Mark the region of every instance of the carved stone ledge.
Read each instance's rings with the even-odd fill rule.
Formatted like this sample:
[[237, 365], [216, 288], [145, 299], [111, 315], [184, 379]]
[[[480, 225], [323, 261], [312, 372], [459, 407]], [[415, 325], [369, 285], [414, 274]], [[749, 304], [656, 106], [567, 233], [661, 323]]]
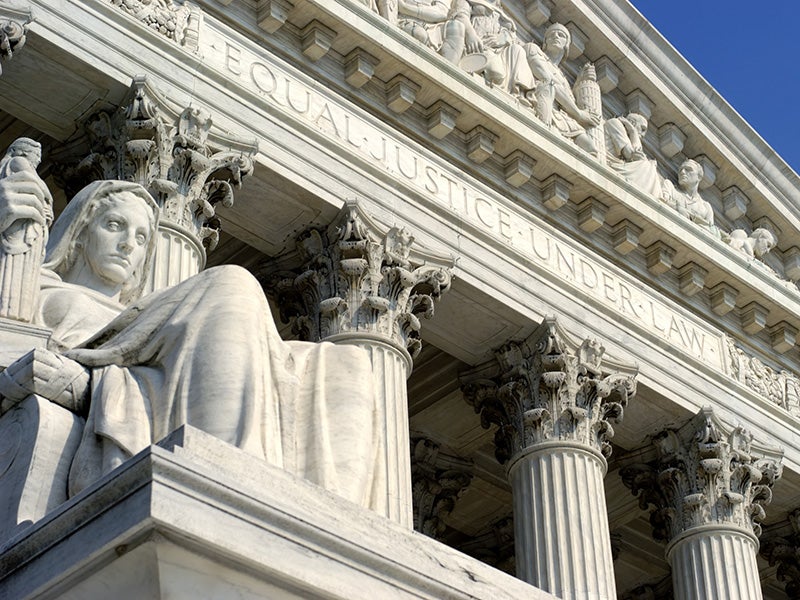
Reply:
[[703, 177], [701, 180], [699, 185], [700, 189], [706, 189], [714, 185], [716, 181], [719, 168], [710, 158], [705, 155], [698, 155], [693, 159], [703, 167]]
[[466, 376], [462, 389], [466, 400], [481, 416], [482, 427], [489, 428], [493, 423], [498, 426], [495, 435], [496, 457], [501, 464], [539, 444], [565, 441], [585, 447], [590, 452], [607, 457], [611, 452], [610, 440], [614, 434], [612, 424], [621, 420], [626, 405], [636, 392], [635, 368], [615, 364], [617, 372], [605, 375], [602, 369], [605, 349], [596, 339], [586, 339], [579, 344], [567, 337], [553, 317], [545, 319], [533, 334], [524, 342], [510, 342], [495, 352], [498, 376], [489, 379], [481, 378], [473, 380]]
[[553, 4], [552, 0], [531, 0], [527, 3], [526, 10], [526, 17], [533, 25], [539, 27], [550, 21]]
[[457, 109], [453, 107], [441, 100], [438, 100], [427, 109], [427, 126], [429, 134], [438, 139], [443, 139], [455, 129], [456, 121], [460, 113]]
[[420, 86], [403, 75], [398, 74], [387, 83], [387, 105], [393, 112], [402, 113], [409, 109], [414, 103], [421, 88]]
[[656, 275], [662, 274], [670, 270], [672, 266], [675, 250], [663, 242], [657, 241], [646, 248], [646, 259], [648, 270], [652, 273]]
[[773, 349], [777, 352], [782, 354], [789, 351], [796, 345], [798, 330], [794, 327], [783, 320], [769, 329], [770, 340]]
[[650, 520], [655, 540], [669, 542], [692, 530], [713, 524], [741, 531], [750, 536], [759, 537], [761, 529], [759, 522], [765, 518], [764, 507], [770, 503], [772, 485], [781, 475], [782, 451], [757, 445], [750, 433], [741, 427], [728, 428], [716, 416], [711, 408], [704, 408], [679, 429], [668, 429], [651, 438], [659, 456], [655, 462], [624, 467], [620, 472], [623, 482], [639, 500], [642, 510], [651, 507]]
[[736, 304], [736, 300], [739, 294], [738, 290], [726, 282], [721, 282], [709, 290], [709, 297], [712, 311], [721, 316], [726, 314], [735, 308]]
[[764, 329], [767, 323], [767, 319], [769, 312], [767, 308], [756, 302], [751, 302], [742, 308], [741, 321], [742, 319], [742, 329], [749, 334], [755, 334]]
[[626, 95], [626, 103], [628, 112], [635, 112], [640, 114], [646, 118], [649, 121], [652, 116], [652, 112], [654, 104], [652, 100], [642, 91], [639, 88]]
[[379, 60], [361, 48], [354, 48], [345, 58], [345, 79], [347, 83], [356, 88], [360, 88], [370, 81], [374, 75], [374, 70], [377, 65]]
[[577, 219], [579, 227], [586, 232], [591, 233], [603, 226], [608, 210], [608, 206], [593, 197], [587, 198], [577, 206]]
[[609, 93], [618, 87], [619, 82], [622, 72], [610, 58], [606, 56], [602, 56], [594, 62], [598, 85], [603, 93]]
[[303, 54], [313, 61], [318, 61], [330, 50], [332, 42], [336, 36], [336, 32], [332, 29], [315, 19], [308, 23], [301, 32], [301, 47]]
[[411, 465], [414, 520], [414, 529], [433, 538], [440, 538], [446, 527], [446, 518], [454, 508], [456, 502], [469, 485], [472, 478], [472, 461], [459, 457], [444, 450], [436, 443], [423, 437], [411, 435]]
[[678, 270], [679, 286], [681, 292], [688, 296], [692, 296], [705, 288], [705, 280], [708, 274], [707, 270], [693, 262], [689, 262]]
[[533, 174], [533, 170], [535, 165], [535, 160], [520, 150], [516, 150], [503, 160], [504, 166], [504, 175], [506, 182], [515, 187], [520, 187], [529, 181]]
[[750, 201], [748, 197], [736, 186], [731, 186], [722, 191], [723, 209], [726, 217], [733, 221], [742, 217], [746, 214]]
[[618, 223], [612, 228], [611, 235], [611, 243], [615, 250], [622, 255], [627, 255], [638, 247], [639, 243], [639, 237], [642, 232], [642, 228], [628, 220], [624, 219]]
[[783, 253], [784, 267], [784, 271], [787, 278], [788, 279], [795, 282], [800, 280], [800, 248], [793, 246]]
[[571, 35], [571, 44], [569, 49], [568, 58], [573, 60], [583, 55], [585, 51], [586, 44], [588, 41], [588, 36], [573, 22], [569, 22], [565, 24]]
[[484, 162], [493, 155], [495, 144], [498, 136], [482, 126], [475, 126], [467, 135], [467, 156], [474, 162], [479, 164]]
[[556, 210], [562, 207], [569, 201], [572, 185], [569, 181], [555, 174], [549, 177], [543, 182], [541, 190], [543, 204], [550, 210]]
[[662, 152], [669, 158], [676, 156], [683, 151], [687, 136], [682, 132], [678, 126], [672, 123], [668, 123], [659, 128], [658, 132], [659, 136], [659, 145]]
[[469, 540], [458, 544], [456, 548], [463, 553], [479, 560], [511, 575], [515, 575], [515, 555], [514, 524], [512, 516], [508, 516], [491, 523], [488, 528]]
[[269, 33], [274, 33], [280, 29], [287, 21], [289, 13], [294, 7], [293, 3], [288, 0], [260, 0], [257, 7], [257, 20], [258, 26]]
[[2, 74], [2, 62], [11, 59], [14, 53], [21, 49], [25, 43], [28, 26], [32, 19], [30, 9], [25, 9], [9, 5], [4, 2], [0, 2], [0, 74]]

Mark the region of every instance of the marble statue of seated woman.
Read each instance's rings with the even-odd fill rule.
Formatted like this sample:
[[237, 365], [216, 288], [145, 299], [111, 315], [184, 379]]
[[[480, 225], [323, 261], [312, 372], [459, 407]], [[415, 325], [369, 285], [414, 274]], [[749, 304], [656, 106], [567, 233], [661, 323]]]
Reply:
[[[33, 393], [86, 418], [85, 427], [69, 473], [69, 492], [72, 496], [126, 460], [184, 424], [192, 425], [271, 463], [275, 464], [364, 506], [369, 506], [374, 466], [374, 389], [368, 352], [353, 346], [282, 341], [259, 283], [247, 271], [233, 265], [209, 269], [173, 287], [142, 296], [142, 291], [154, 253], [158, 211], [155, 201], [142, 186], [120, 181], [97, 181], [78, 193], [55, 222], [48, 243], [35, 322], [53, 331], [47, 348], [30, 351], [0, 374], [2, 411], [7, 413]], [[12, 221], [15, 210], [41, 205], [43, 189], [16, 176], [0, 179], [0, 222]]]

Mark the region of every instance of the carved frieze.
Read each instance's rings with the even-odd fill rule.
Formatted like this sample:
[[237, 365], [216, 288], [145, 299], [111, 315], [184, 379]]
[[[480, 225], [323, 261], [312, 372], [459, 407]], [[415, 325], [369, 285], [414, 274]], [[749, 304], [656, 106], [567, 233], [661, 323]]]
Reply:
[[107, 0], [112, 4], [132, 16], [151, 29], [185, 47], [190, 50], [197, 50], [198, 42], [201, 13], [199, 8], [192, 6], [183, 0]]
[[348, 203], [338, 221], [327, 230], [311, 229], [298, 237], [297, 246], [302, 262], [299, 274], [266, 275], [267, 283], [278, 294], [283, 321], [294, 319], [295, 329], [303, 338], [316, 341], [355, 332], [375, 335], [407, 350], [413, 359], [421, 348], [420, 317], [429, 318], [433, 315], [434, 303], [450, 288], [452, 259], [432, 256], [422, 260], [412, 256], [413, 237], [404, 228], [392, 227], [381, 236], [378, 227], [361, 211], [356, 203]]
[[21, 49], [25, 43], [28, 26], [31, 20], [31, 15], [30, 10], [12, 6], [4, 2], [0, 2], [0, 74], [2, 74], [2, 62], [12, 58], [14, 53]]
[[687, 530], [705, 525], [716, 524], [736, 528], [755, 536], [760, 534], [760, 522], [765, 516], [765, 507], [772, 499], [772, 484], [780, 477], [782, 451], [758, 447], [748, 431], [739, 426], [729, 429], [720, 422], [710, 408], [704, 408], [680, 429], [668, 429], [651, 438], [659, 457], [652, 463], [624, 467], [620, 472], [623, 482], [639, 500], [642, 510], [651, 507], [650, 518], [655, 540], [669, 541]]
[[466, 401], [479, 413], [483, 427], [498, 426], [495, 436], [496, 458], [503, 464], [522, 450], [547, 442], [566, 441], [579, 444], [606, 457], [611, 453], [610, 439], [614, 436], [613, 424], [621, 420], [625, 406], [636, 390], [635, 370], [606, 374], [602, 370], [605, 348], [595, 339], [586, 339], [579, 345], [571, 344], [554, 318], [547, 318], [532, 336], [524, 342], [508, 343], [496, 352], [499, 375], [491, 379], [478, 379], [466, 382], [462, 387]]
[[451, 454], [429, 439], [411, 436], [411, 465], [414, 519], [414, 526], [416, 530], [431, 537], [438, 538], [445, 530], [447, 517], [453, 509], [457, 500], [468, 486], [472, 478], [472, 461]]

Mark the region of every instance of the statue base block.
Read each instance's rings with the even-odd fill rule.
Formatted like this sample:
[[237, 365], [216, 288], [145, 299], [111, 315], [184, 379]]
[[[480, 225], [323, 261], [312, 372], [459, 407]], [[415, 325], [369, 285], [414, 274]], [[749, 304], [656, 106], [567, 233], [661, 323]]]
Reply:
[[356, 598], [507, 599], [545, 600], [555, 598], [482, 563], [267, 464], [196, 429], [185, 426], [154, 447], [150, 447], [0, 547], [0, 590], [8, 598], [201, 598], [352, 599]]
[[16, 360], [34, 348], [45, 348], [51, 333], [49, 329], [43, 327], [4, 318], [0, 318], [0, 370], [4, 369]]

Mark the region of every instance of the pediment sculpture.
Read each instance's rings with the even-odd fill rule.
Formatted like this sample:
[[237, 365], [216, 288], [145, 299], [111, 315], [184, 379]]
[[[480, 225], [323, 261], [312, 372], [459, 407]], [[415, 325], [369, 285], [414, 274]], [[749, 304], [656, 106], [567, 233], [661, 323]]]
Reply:
[[[42, 245], [25, 246], [33, 257], [22, 268], [42, 272], [37, 296], [20, 299], [34, 306], [31, 324], [50, 330], [49, 342], [12, 362], [0, 375], [1, 410], [0, 427], [4, 445], [11, 448], [0, 468], [0, 487], [6, 520], [12, 503], [25, 504], [31, 478], [50, 478], [37, 485], [49, 495], [48, 505], [78, 493], [140, 451], [187, 423], [362, 505], [369, 506], [373, 467], [374, 390], [371, 360], [367, 351], [352, 345], [282, 341], [260, 285], [244, 268], [224, 266], [202, 271], [179, 284], [143, 296], [148, 270], [154, 258], [159, 208], [150, 193], [137, 183], [104, 179], [87, 185], [73, 198], [51, 228], [45, 256]], [[33, 227], [42, 233], [49, 218], [50, 193], [32, 168], [6, 169], [0, 183], [0, 224], [8, 231]], [[61, 411], [80, 429], [74, 442], [67, 443], [45, 472], [34, 472], [26, 462], [22, 447], [44, 431], [25, 432], [24, 425], [32, 420], [25, 411]], [[0, 522], [0, 543], [25, 517], [15, 513], [16, 523]], [[20, 295], [13, 284], [0, 291], [3, 296]]]

